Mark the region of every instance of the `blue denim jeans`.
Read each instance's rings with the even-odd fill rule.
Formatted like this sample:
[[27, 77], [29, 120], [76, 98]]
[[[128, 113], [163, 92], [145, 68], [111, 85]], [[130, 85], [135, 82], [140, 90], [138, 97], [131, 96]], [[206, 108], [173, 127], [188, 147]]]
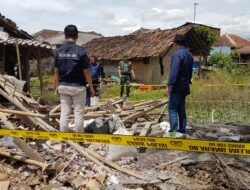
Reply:
[[[187, 124], [186, 115], [185, 103], [186, 95], [182, 95], [178, 94], [170, 93], [169, 98], [169, 115], [170, 127], [170, 131], [168, 132], [177, 132], [185, 133], [186, 131], [186, 122]], [[179, 129], [178, 127], [179, 124]]]

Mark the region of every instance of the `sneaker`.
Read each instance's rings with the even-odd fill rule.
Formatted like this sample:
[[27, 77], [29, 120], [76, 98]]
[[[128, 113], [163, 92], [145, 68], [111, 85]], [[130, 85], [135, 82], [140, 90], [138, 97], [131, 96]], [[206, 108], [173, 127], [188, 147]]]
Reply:
[[180, 133], [186, 134], [187, 133], [186, 130], [178, 130], [179, 134]]

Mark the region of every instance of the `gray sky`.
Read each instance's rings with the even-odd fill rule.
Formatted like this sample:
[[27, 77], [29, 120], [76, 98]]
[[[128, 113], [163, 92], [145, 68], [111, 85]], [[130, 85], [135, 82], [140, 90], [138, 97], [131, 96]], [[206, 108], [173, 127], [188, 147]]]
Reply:
[[[142, 27], [147, 28], [159, 28], [164, 29], [178, 26], [188, 21], [193, 21], [193, 14], [194, 0], [0, 0], [0, 13], [16, 22], [20, 28], [32, 34], [33, 33], [43, 29], [49, 29], [62, 30], [68, 24], [74, 24], [78, 26], [79, 30], [86, 31], [95, 31], [106, 36], [122, 35], [130, 33]], [[197, 8], [197, 22], [204, 24], [222, 28], [222, 33], [235, 33], [245, 37], [250, 37], [250, 0], [195, 0], [200, 4]]]

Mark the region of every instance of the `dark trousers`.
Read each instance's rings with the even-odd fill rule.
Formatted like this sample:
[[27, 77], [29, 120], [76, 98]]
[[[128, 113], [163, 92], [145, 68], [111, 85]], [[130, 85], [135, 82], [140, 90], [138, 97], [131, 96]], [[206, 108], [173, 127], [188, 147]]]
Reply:
[[[186, 110], [185, 105], [186, 95], [182, 95], [178, 94], [170, 93], [169, 100], [169, 115], [170, 127], [170, 131], [168, 132], [177, 132], [185, 133], [186, 131], [186, 125], [187, 121], [186, 116]], [[179, 125], [179, 130], [178, 128]]]
[[[90, 87], [87, 87], [86, 100], [85, 106], [86, 104], [86, 106], [90, 106], [91, 100], [91, 96]], [[100, 89], [98, 89], [100, 82], [99, 84], [99, 80], [92, 80], [94, 89], [95, 91], [95, 95], [98, 96], [99, 96], [99, 92], [97, 91]]]
[[120, 89], [120, 97], [123, 97], [124, 91], [125, 85], [126, 87], [126, 96], [129, 97], [130, 91], [130, 86], [131, 76], [129, 75], [122, 75], [121, 77], [120, 86], [121, 84]]

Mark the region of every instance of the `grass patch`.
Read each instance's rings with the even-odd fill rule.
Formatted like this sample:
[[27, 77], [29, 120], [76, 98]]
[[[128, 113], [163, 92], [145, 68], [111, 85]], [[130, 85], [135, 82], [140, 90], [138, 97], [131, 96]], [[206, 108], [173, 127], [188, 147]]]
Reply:
[[31, 93], [34, 98], [40, 97], [46, 101], [47, 103], [47, 104], [51, 105], [59, 103], [59, 99], [58, 95], [55, 94], [55, 92], [53, 80], [53, 76], [49, 75], [47, 75], [43, 77], [44, 85], [44, 94], [45, 95], [41, 96], [40, 85], [40, 83], [39, 78], [31, 78], [30, 86], [31, 88]]
[[[222, 70], [217, 70], [208, 74], [208, 78], [194, 78], [193, 84], [191, 87], [191, 94], [187, 98], [187, 113], [190, 120], [195, 123], [211, 123], [212, 113], [213, 113], [214, 122], [218, 122], [221, 123], [229, 121], [239, 121], [248, 124], [250, 123], [249, 112], [250, 114], [250, 86], [225, 86], [221, 87], [211, 86], [205, 86], [208, 84], [221, 84], [250, 83], [250, 72], [246, 69], [241, 72], [242, 68], [232, 73], [231, 74]], [[166, 99], [168, 98], [163, 96], [163, 88], [156, 88], [155, 90], [141, 91], [136, 87], [131, 87], [131, 94], [127, 101], [133, 103], [144, 101]], [[54, 94], [54, 85], [52, 76], [44, 76], [45, 92], [43, 98], [50, 104], [54, 104], [59, 102], [59, 97]], [[120, 84], [115, 85], [105, 86], [101, 86], [101, 92], [100, 99], [108, 99], [120, 96]], [[31, 81], [31, 92], [33, 96], [40, 96], [40, 84], [38, 78], [33, 78]]]
[[[193, 85], [191, 85], [191, 94], [187, 98], [187, 113], [190, 121], [197, 123], [212, 123], [212, 115], [213, 113], [214, 122], [218, 122], [221, 123], [231, 121], [239, 121], [243, 123], [250, 123], [249, 112], [250, 114], [250, 86], [207, 86], [207, 84], [221, 84], [250, 83], [250, 75], [242, 74], [238, 75], [234, 74], [230, 74], [222, 70], [217, 70], [214, 72], [209, 73], [207, 78], [194, 78]], [[150, 91], [141, 91], [135, 87], [131, 87], [131, 95], [128, 99], [129, 102], [134, 103], [139, 102], [144, 100], [146, 101], [153, 100], [166, 99], [168, 98], [163, 96], [163, 89], [157, 89]], [[115, 97], [119, 96], [120, 88], [119, 84], [105, 89], [101, 96], [102, 99]]]
[[[144, 91], [139, 90], [138, 87], [131, 87], [130, 90], [130, 96], [128, 99], [129, 102], [138, 102], [143, 101], [158, 100], [164, 98], [163, 95], [163, 89], [159, 89], [159, 88], [154, 90]], [[120, 95], [120, 85], [118, 84], [114, 85], [112, 85], [108, 87], [106, 86], [102, 87], [101, 90], [101, 98], [104, 99], [108, 99], [114, 97], [119, 97]]]
[[206, 79], [198, 79], [194, 81], [191, 87], [191, 95], [187, 97], [187, 110], [188, 114], [193, 122], [198, 123], [211, 123], [212, 119], [212, 114], [214, 118], [214, 122], [218, 122], [221, 123], [229, 121], [239, 121], [245, 123], [250, 123], [250, 119], [248, 116], [250, 112], [250, 86], [206, 86], [206, 84], [236, 84], [249, 83], [250, 77], [244, 74], [240, 74], [238, 75], [234, 74], [230, 74], [222, 70], [216, 70], [215, 72], [211, 72]]

